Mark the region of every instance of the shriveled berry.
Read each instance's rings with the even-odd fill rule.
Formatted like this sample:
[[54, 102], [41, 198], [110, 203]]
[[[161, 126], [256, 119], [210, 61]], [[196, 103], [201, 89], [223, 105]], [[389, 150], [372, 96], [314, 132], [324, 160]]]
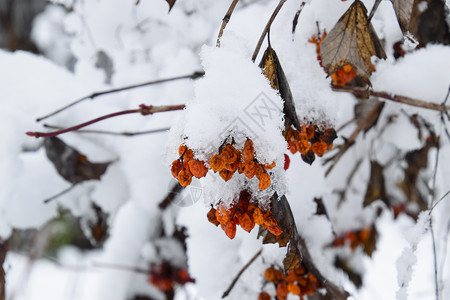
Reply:
[[210, 161], [210, 166], [213, 171], [216, 172], [223, 170], [225, 166], [225, 162], [222, 157], [221, 155], [213, 155]]
[[177, 178], [179, 173], [182, 169], [182, 165], [180, 161], [178, 160], [174, 160], [171, 166], [171, 173], [173, 177]]
[[192, 175], [189, 170], [185, 169], [184, 169], [180, 171], [178, 175], [178, 180], [181, 186], [182, 185], [184, 187], [188, 186], [191, 183], [192, 179]]

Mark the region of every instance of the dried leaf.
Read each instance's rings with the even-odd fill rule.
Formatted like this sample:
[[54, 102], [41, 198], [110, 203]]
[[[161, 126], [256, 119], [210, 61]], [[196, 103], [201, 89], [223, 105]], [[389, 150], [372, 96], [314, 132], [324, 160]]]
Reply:
[[386, 55], [376, 34], [372, 26], [368, 21], [367, 16], [367, 9], [361, 1], [355, 0], [343, 16], [339, 20], [320, 45], [320, 49], [322, 64], [326, 71], [330, 75], [346, 65], [350, 64], [356, 71], [358, 76], [362, 78], [364, 81], [369, 83], [369, 77], [372, 71], [371, 56], [375, 55], [380, 58], [386, 58]]
[[291, 242], [288, 247], [288, 250], [285, 257], [283, 261], [283, 265], [284, 269], [286, 272], [300, 266], [302, 259], [301, 255], [297, 246], [295, 243]]
[[[415, 0], [413, 7], [409, 26], [409, 30], [419, 41], [422, 46], [433, 42], [447, 45], [450, 44], [450, 35], [449, 26], [446, 21], [447, 15], [445, 9], [445, 3], [441, 0]], [[427, 7], [424, 11], [423, 7]]]
[[170, 11], [173, 7], [175, 4], [176, 0], [166, 0], [166, 1], [169, 5], [169, 13]]
[[44, 140], [44, 144], [47, 156], [54, 165], [59, 174], [68, 181], [72, 183], [76, 183], [87, 180], [99, 180], [100, 178], [105, 172], [108, 166], [112, 162], [98, 163], [93, 163], [88, 160], [86, 156], [77, 151], [75, 148], [71, 147], [58, 138], [56, 137], [51, 137]]
[[425, 145], [422, 148], [408, 152], [405, 156], [405, 160], [407, 164], [407, 167], [404, 172], [404, 180], [399, 185], [409, 202], [415, 203], [419, 205], [420, 210], [426, 210], [428, 207], [427, 200], [420, 190], [418, 184], [419, 172], [423, 169], [427, 167], [428, 163], [428, 154], [430, 149], [434, 147], [438, 147], [439, 143], [438, 137], [432, 134], [428, 138]]
[[407, 33], [408, 29], [413, 8], [414, 1], [416, 0], [391, 0], [395, 13], [401, 29], [403, 33]]
[[286, 77], [277, 56], [275, 52], [269, 44], [269, 45], [265, 52], [259, 65], [259, 66], [263, 71], [264, 75], [268, 78], [273, 89], [279, 90], [281, 98], [284, 100], [284, 105], [283, 112], [285, 115], [285, 128], [289, 128], [292, 124], [297, 130], [301, 131], [301, 129], [295, 108], [294, 100]]
[[389, 201], [385, 189], [385, 184], [383, 172], [383, 167], [379, 163], [375, 161], [371, 161], [371, 173], [364, 200], [363, 205], [365, 207], [369, 205], [375, 201], [381, 199], [389, 208]]

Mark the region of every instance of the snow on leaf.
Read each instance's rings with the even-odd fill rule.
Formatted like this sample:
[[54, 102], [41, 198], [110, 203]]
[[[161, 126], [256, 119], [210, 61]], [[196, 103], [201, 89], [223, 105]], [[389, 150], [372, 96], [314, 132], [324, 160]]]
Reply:
[[59, 174], [68, 181], [72, 183], [77, 183], [82, 181], [95, 179], [98, 180], [105, 172], [108, 166], [112, 162], [97, 163], [93, 163], [88, 160], [86, 156], [79, 152], [74, 148], [66, 144], [60, 139], [56, 137], [52, 137], [44, 139], [44, 144], [47, 156], [54, 165]]
[[330, 76], [339, 69], [349, 64], [356, 69], [357, 75], [361, 77], [364, 81], [369, 82], [368, 79], [372, 72], [371, 56], [375, 55], [380, 58], [386, 58], [386, 55], [372, 26], [368, 21], [367, 16], [367, 9], [361, 1], [356, 0], [339, 20], [332, 30], [328, 34], [320, 46], [321, 57], [323, 66]]

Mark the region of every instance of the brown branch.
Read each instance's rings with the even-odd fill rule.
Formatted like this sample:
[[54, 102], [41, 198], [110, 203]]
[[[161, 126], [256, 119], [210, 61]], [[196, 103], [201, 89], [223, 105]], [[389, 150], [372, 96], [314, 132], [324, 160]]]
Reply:
[[[170, 127], [165, 127], [167, 128], [164, 128], [149, 130], [133, 132], [117, 132], [102, 130], [78, 130], [75, 132], [80, 133], [86, 133], [101, 134], [119, 136], [131, 137], [141, 135], [163, 132], [170, 130]], [[55, 129], [59, 130], [64, 129], [62, 128], [64, 127], [47, 124], [43, 124], [43, 127], [51, 129]]]
[[156, 80], [142, 83], [123, 87], [99, 92], [95, 92], [87, 96], [81, 98], [53, 112], [35, 120], [38, 122], [55, 115], [77, 104], [90, 99], [92, 100], [97, 97], [104, 95], [123, 91], [127, 90], [146, 86], [156, 84], [168, 82], [177, 80], [186, 79], [196, 79], [202, 77], [205, 73], [202, 71], [198, 71], [191, 74], [163, 79]]
[[239, 0], [233, 0], [231, 4], [222, 21], [223, 21], [218, 35], [216, 43], [216, 47], [220, 47], [220, 40], [223, 34], [223, 32], [228, 23], [235, 8]]
[[178, 182], [172, 186], [172, 188], [168, 193], [164, 199], [160, 202], [158, 206], [162, 210], [166, 209], [175, 199], [183, 189], [183, 188]]
[[286, 1], [287, 0], [280, 0], [280, 1], [276, 8], [272, 14], [272, 15], [265, 27], [263, 31], [255, 49], [252, 56], [252, 60], [254, 63], [259, 52], [264, 39], [267, 33], [268, 33], [273, 22], [281, 8]]
[[261, 255], [262, 251], [263, 250], [259, 250], [250, 260], [247, 264], [243, 266], [243, 267], [235, 277], [226, 291], [223, 293], [222, 298], [222, 299], [228, 296], [231, 291], [239, 279], [240, 277], [251, 264]]
[[42, 137], [50, 137], [59, 135], [65, 133], [78, 130], [79, 129], [101, 121], [118, 116], [129, 114], [138, 113], [142, 115], [150, 115], [154, 113], [164, 112], [171, 111], [180, 110], [184, 109], [185, 105], [184, 104], [180, 105], [160, 106], [149, 106], [141, 104], [139, 109], [127, 110], [114, 113], [103, 116], [83, 123], [75, 126], [60, 130], [52, 132], [26, 132], [27, 135], [32, 136], [37, 138]]
[[357, 97], [364, 97], [368, 95], [381, 98], [395, 102], [417, 107], [434, 110], [444, 113], [450, 110], [450, 106], [446, 106], [441, 104], [437, 104], [415, 99], [408, 97], [399, 95], [395, 95], [384, 92], [372, 91], [374, 90], [367, 91], [367, 89], [355, 87], [337, 86], [333, 86], [332, 88], [334, 91], [345, 92], [351, 93]]

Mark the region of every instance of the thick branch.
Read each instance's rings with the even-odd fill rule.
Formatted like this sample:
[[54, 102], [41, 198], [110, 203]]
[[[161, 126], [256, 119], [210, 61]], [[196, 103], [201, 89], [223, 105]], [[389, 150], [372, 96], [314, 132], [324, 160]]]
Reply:
[[216, 47], [220, 47], [220, 40], [223, 34], [223, 32], [228, 23], [235, 8], [239, 0], [233, 0], [230, 6], [223, 19], [223, 21], [218, 35], [216, 43]]
[[202, 71], [198, 71], [191, 74], [163, 79], [156, 80], [142, 83], [123, 87], [104, 91], [96, 92], [89, 95], [81, 98], [53, 112], [40, 118], [36, 119], [37, 123], [41, 121], [57, 114], [73, 106], [86, 100], [93, 99], [100, 96], [104, 95], [123, 91], [136, 88], [167, 82], [184, 79], [196, 79], [202, 77], [205, 73]]
[[287, 0], [280, 0], [279, 4], [278, 5], [274, 11], [272, 15], [264, 29], [262, 34], [253, 53], [252, 57], [252, 61], [254, 62], [259, 52], [264, 39], [267, 33], [268, 33], [273, 22], [281, 8], [286, 1]]

